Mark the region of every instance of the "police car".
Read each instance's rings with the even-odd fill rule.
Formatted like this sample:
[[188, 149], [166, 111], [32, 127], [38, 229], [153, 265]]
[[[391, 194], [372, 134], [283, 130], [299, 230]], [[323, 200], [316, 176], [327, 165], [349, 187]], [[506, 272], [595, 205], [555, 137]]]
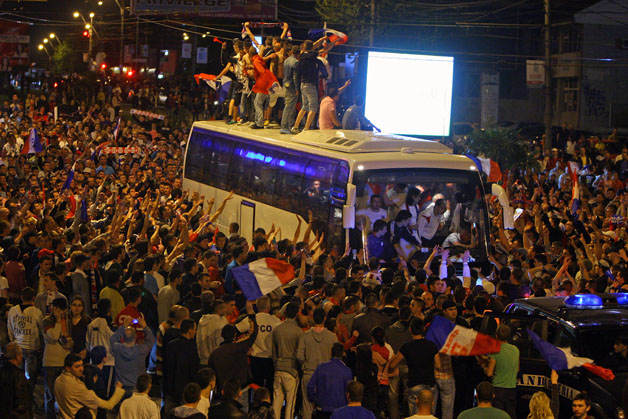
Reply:
[[[549, 367], [531, 342], [526, 330], [531, 329], [544, 340], [556, 346], [570, 349], [574, 355], [593, 359], [598, 364], [603, 364], [612, 351], [616, 338], [628, 336], [628, 294], [585, 294], [566, 297], [553, 297], [531, 298], [517, 300], [507, 306], [503, 313], [491, 313], [484, 318], [482, 328], [487, 327], [489, 318], [494, 317], [503, 324], [508, 324], [512, 328], [511, 343], [520, 349], [520, 370], [518, 384], [517, 417], [523, 418], [527, 417], [530, 397], [537, 391], [551, 388]], [[576, 394], [583, 390], [587, 391], [593, 403], [590, 414], [596, 418], [625, 418], [622, 408], [622, 392], [628, 378], [628, 372], [614, 371], [616, 378], [612, 381], [606, 381], [581, 367], [559, 372], [560, 418], [568, 418], [572, 416], [571, 401]]]

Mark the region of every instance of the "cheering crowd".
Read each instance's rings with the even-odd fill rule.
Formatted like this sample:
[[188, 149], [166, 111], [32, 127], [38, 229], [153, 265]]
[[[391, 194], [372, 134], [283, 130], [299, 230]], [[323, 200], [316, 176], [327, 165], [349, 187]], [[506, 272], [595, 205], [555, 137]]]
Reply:
[[[375, 418], [434, 418], [515, 418], [519, 351], [509, 343], [510, 327], [482, 321], [487, 312], [500, 312], [515, 298], [628, 291], [626, 231], [628, 147], [615, 156], [606, 148], [613, 143], [577, 137], [564, 129], [549, 155], [537, 154], [540, 169], [508, 173], [503, 186], [513, 207], [521, 209], [512, 229], [505, 229], [501, 205], [486, 195], [492, 219], [490, 262], [473, 265], [463, 253], [463, 277], [459, 279], [451, 248], [470, 246], [468, 229], [435, 244], [427, 262], [399, 252], [397, 236], [425, 230], [424, 214], [436, 230], [449, 205], [439, 197], [424, 203], [403, 198], [400, 207], [374, 194], [358, 225], [367, 230], [366, 249], [331, 247], [312, 231], [317, 220], [310, 216], [291, 238], [279, 238], [272, 219], [255, 231], [250, 244], [234, 222], [225, 230], [216, 227], [219, 217], [233, 222], [225, 208], [232, 195], [220, 203], [182, 189], [182, 164], [189, 123], [182, 117], [158, 119], [156, 113], [119, 114], [126, 101], [154, 111], [156, 90], [127, 83], [88, 85], [66, 82], [48, 93], [9, 98], [0, 110], [0, 335], [3, 363], [0, 373], [0, 417], [29, 418], [44, 412], [46, 418], [105, 418], [115, 412], [122, 418]], [[293, 46], [283, 38], [272, 39], [259, 52], [245, 41], [234, 43], [235, 54], [224, 70], [234, 74], [225, 123], [253, 121], [252, 130], [281, 119], [282, 133], [312, 128], [317, 112], [320, 129], [342, 125], [334, 107], [343, 88], [328, 87], [328, 94], [320, 103], [318, 89], [326, 67], [317, 57], [325, 41]], [[482, 357], [455, 357], [439, 354], [438, 347], [424, 336], [437, 315], [464, 327], [482, 330], [502, 342], [500, 352]], [[247, 301], [231, 270], [267, 256], [293, 265], [295, 280], [254, 301]], [[540, 391], [529, 401], [532, 418], [558, 417], [557, 401]], [[628, 371], [628, 339], [620, 339], [603, 362], [616, 371]], [[580, 208], [572, 206], [572, 182], [567, 169], [570, 160], [578, 165]], [[582, 393], [572, 401], [574, 418], [586, 418], [591, 401]], [[418, 196], [413, 185], [395, 185], [398, 197]], [[188, 93], [179, 86], [171, 86], [167, 101], [179, 101]], [[367, 127], [355, 109], [346, 122]], [[43, 381], [44, 406], [33, 403]], [[56, 105], [61, 112], [57, 121], [50, 114]], [[202, 93], [192, 103], [207, 102]], [[284, 96], [272, 92], [280, 84]]]

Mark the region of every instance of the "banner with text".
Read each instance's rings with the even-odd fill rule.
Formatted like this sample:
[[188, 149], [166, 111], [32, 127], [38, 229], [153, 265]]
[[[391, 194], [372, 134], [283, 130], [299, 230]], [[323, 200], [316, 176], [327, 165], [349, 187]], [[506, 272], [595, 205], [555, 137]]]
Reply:
[[493, 74], [484, 72], [481, 75], [481, 128], [484, 129], [494, 126], [498, 121], [499, 97], [499, 83], [500, 77], [498, 72]]
[[544, 61], [540, 60], [526, 60], [526, 79], [528, 87], [542, 87], [545, 82], [545, 68]]
[[246, 19], [277, 19], [277, 0], [131, 0], [131, 10], [134, 15], [157, 15], [180, 14], [191, 14], [208, 17], [216, 17]]
[[28, 34], [29, 26], [24, 24], [7, 21], [3, 21], [0, 27], [0, 72], [12, 71], [14, 67], [24, 66], [28, 66], [29, 62], [29, 46], [30, 38]]

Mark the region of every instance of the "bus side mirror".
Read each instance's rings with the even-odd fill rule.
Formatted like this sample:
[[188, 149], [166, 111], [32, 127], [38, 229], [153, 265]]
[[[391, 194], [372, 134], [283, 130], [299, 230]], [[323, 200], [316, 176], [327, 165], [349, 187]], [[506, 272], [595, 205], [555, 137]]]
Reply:
[[355, 228], [355, 206], [351, 205], [344, 205], [343, 208], [343, 228], [347, 229], [352, 228], [350, 229]]

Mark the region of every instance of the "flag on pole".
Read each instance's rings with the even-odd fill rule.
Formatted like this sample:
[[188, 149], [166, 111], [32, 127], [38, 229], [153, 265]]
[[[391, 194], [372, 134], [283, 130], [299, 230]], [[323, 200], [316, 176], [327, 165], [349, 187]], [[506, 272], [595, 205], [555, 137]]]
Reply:
[[271, 258], [262, 258], [248, 264], [237, 267], [232, 269], [231, 273], [249, 302], [255, 300], [271, 292], [294, 279], [294, 268], [290, 263]]
[[75, 161], [67, 175], [66, 179], [61, 189], [61, 193], [62, 192], [70, 188], [74, 177], [74, 174], [76, 162]]
[[30, 133], [28, 139], [25, 143], [21, 151], [21, 154], [31, 154], [38, 153], [43, 151], [43, 147], [37, 128], [31, 128]]
[[579, 367], [583, 367], [592, 373], [601, 377], [609, 381], [614, 379], [614, 375], [612, 371], [593, 364], [594, 360], [583, 357], [578, 357], [572, 354], [570, 348], [560, 348], [550, 343], [543, 340], [535, 333], [531, 329], [526, 329], [534, 345], [541, 354], [551, 369], [558, 371], [567, 370]]
[[579, 207], [580, 201], [580, 194], [579, 181], [578, 177], [579, 167], [577, 163], [573, 162], [569, 162], [568, 169], [570, 177], [572, 181], [572, 188], [571, 211], [572, 215], [575, 217], [577, 211]]
[[84, 223], [89, 221], [89, 218], [87, 208], [87, 203], [85, 199], [82, 199], [81, 202], [81, 222]]
[[435, 343], [439, 348], [439, 352], [446, 355], [461, 356], [472, 356], [496, 353], [500, 351], [501, 347], [501, 342], [491, 336], [457, 325], [441, 316], [436, 315], [432, 321], [425, 338]]
[[313, 40], [319, 39], [324, 36], [328, 36], [328, 41], [337, 45], [343, 44], [348, 41], [348, 36], [344, 33], [333, 29], [323, 28], [317, 29], [312, 29], [308, 31], [308, 37]]
[[115, 140], [117, 140], [119, 136], [120, 132], [121, 124], [121, 120], [120, 116], [117, 120], [116, 126], [115, 127], [113, 131], [114, 139]]

